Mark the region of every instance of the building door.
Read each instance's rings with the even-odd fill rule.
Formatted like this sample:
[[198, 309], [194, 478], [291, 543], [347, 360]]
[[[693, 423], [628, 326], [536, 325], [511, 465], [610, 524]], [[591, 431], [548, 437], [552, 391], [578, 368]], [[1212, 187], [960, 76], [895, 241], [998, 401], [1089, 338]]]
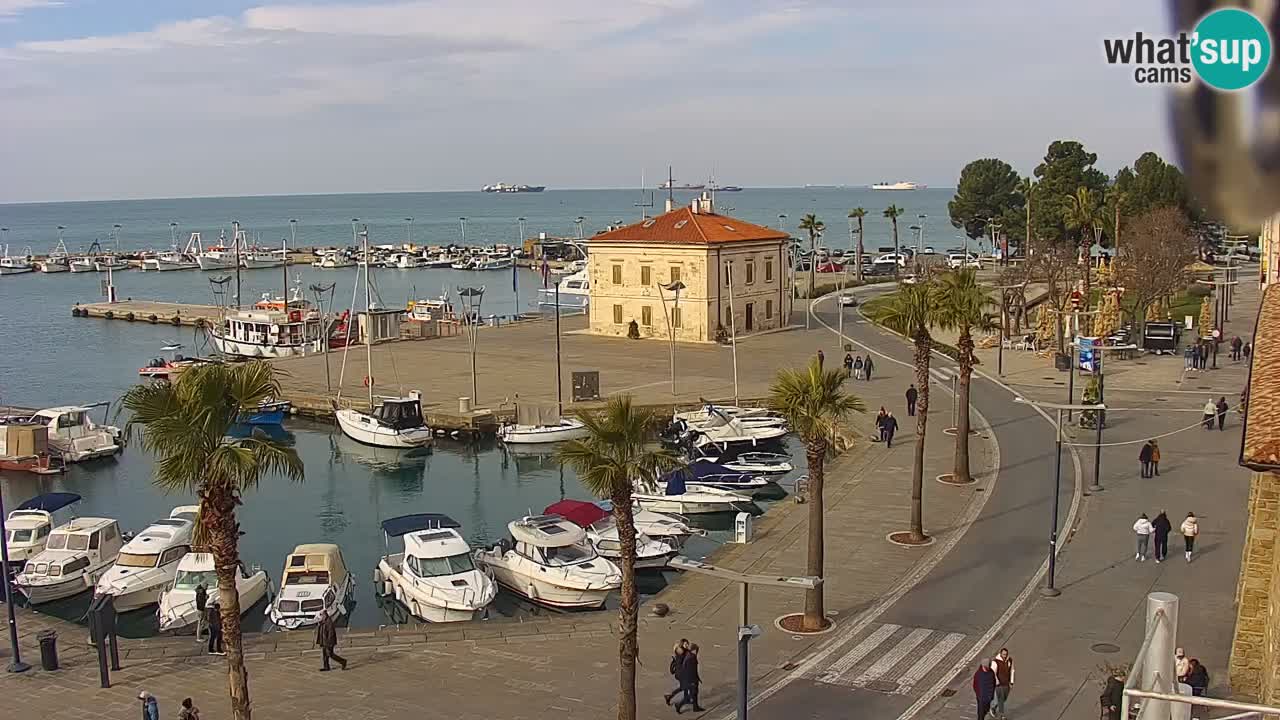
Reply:
[[746, 332], [752, 332], [754, 327], [754, 303], [746, 303]]

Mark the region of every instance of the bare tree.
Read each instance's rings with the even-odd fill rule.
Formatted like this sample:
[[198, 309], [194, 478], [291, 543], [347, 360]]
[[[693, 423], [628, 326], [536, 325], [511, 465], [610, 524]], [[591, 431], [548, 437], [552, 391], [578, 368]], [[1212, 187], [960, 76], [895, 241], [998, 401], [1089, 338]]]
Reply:
[[1159, 299], [1172, 295], [1182, 289], [1187, 281], [1187, 267], [1196, 260], [1196, 243], [1191, 234], [1188, 220], [1180, 210], [1171, 206], [1151, 210], [1132, 219], [1126, 219], [1126, 240], [1124, 257], [1118, 261], [1117, 276], [1139, 331], [1143, 329], [1148, 308]]
[[1030, 273], [1036, 282], [1044, 282], [1047, 286], [1047, 302], [1056, 312], [1056, 346], [1059, 353], [1064, 352], [1064, 339], [1063, 317], [1069, 303], [1071, 294], [1080, 275], [1080, 269], [1075, 249], [1064, 243], [1056, 243], [1041, 238], [1033, 241]]

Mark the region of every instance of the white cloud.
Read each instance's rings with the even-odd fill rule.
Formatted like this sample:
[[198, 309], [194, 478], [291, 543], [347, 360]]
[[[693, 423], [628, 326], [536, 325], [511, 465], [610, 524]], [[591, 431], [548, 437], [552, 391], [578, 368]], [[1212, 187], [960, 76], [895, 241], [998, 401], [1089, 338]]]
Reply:
[[60, 0], [0, 0], [0, 22], [12, 21], [15, 18], [28, 10], [49, 7], [61, 6], [64, 3]]
[[223, 17], [210, 17], [164, 24], [150, 31], [49, 41], [22, 42], [17, 45], [17, 50], [33, 53], [93, 54], [115, 52], [144, 52], [184, 47], [222, 47], [250, 42], [248, 38], [237, 35], [237, 25], [233, 20]]

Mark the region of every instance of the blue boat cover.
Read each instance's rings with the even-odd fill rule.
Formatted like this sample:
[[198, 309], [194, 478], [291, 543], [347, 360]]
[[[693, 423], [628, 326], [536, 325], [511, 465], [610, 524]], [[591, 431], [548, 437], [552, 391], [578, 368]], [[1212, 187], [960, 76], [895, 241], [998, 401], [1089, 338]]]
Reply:
[[669, 485], [678, 478], [682, 486], [687, 483], [696, 481], [711, 482], [723, 484], [743, 484], [752, 482], [754, 478], [751, 474], [731, 470], [719, 464], [708, 462], [695, 462], [669, 473], [662, 478]]
[[81, 496], [75, 493], [57, 492], [39, 495], [28, 500], [19, 505], [16, 509], [21, 510], [42, 510], [51, 513], [82, 500]]
[[456, 529], [461, 527], [460, 523], [445, 515], [436, 513], [424, 513], [407, 515], [384, 520], [381, 525], [387, 535], [393, 537], [399, 537], [412, 532], [429, 529], [452, 528]]

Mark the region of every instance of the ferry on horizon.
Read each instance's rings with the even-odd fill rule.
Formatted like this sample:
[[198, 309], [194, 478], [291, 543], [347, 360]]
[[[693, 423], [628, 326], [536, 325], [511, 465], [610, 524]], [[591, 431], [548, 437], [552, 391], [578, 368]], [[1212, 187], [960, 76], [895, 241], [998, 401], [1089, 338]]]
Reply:
[[898, 181], [893, 183], [883, 182], [871, 185], [870, 188], [874, 190], [910, 190], [925, 189], [927, 185], [904, 181]]
[[546, 186], [534, 186], [521, 184], [516, 185], [501, 182], [491, 185], [486, 185], [482, 187], [482, 192], [491, 193], [510, 193], [541, 192], [545, 190]]
[[662, 190], [700, 191], [706, 189], [706, 184], [693, 184], [685, 183], [677, 184], [670, 180], [660, 183], [658, 188]]

